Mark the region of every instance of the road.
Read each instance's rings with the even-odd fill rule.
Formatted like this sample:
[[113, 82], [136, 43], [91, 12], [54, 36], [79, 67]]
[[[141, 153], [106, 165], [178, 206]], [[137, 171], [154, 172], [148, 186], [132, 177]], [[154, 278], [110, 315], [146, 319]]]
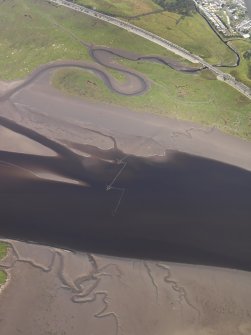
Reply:
[[144, 38], [154, 43], [159, 45], [172, 52], [191, 62], [195, 63], [199, 63], [214, 73], [217, 77], [217, 79], [223, 81], [237, 90], [251, 100], [251, 89], [242, 83], [237, 81], [234, 77], [221, 71], [220, 69], [210, 64], [200, 57], [191, 53], [187, 50], [159, 36], [141, 28], [117, 18], [112, 17], [90, 9], [83, 6], [72, 3], [66, 0], [51, 0], [49, 1], [69, 8], [76, 11], [81, 12], [92, 17], [96, 18], [114, 25], [119, 27]]

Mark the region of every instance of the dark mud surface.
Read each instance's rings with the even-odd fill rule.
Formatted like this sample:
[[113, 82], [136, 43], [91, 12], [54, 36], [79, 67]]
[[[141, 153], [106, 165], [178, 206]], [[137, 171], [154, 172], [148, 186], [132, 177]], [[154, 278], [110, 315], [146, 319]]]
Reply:
[[[125, 154], [117, 149], [102, 150], [90, 145], [78, 144], [78, 148], [90, 157], [82, 157], [65, 148], [19, 126], [15, 129], [29, 136], [58, 153], [58, 157], [39, 157], [28, 154], [13, 153], [0, 151], [0, 199], [1, 222], [0, 231], [2, 236], [17, 239], [28, 240], [78, 250], [130, 257], [136, 257], [169, 260], [180, 262], [216, 265], [250, 270], [251, 244], [251, 213], [250, 209], [251, 189], [251, 173], [240, 168], [208, 159], [171, 151], [167, 151], [165, 157], [140, 157]], [[61, 182], [36, 179], [36, 171], [43, 171], [80, 183], [77, 185]]]
[[[116, 63], [116, 56], [136, 61], [142, 60], [141, 56], [103, 48], [91, 48], [96, 64], [77, 62], [58, 62], [41, 67], [23, 82], [10, 85], [0, 99], [0, 237], [17, 239], [5, 241], [11, 244], [7, 257], [0, 261], [0, 267], [8, 273], [8, 282], [0, 288], [0, 335], [34, 334], [38, 335], [51, 334], [109, 334], [122, 335], [126, 334], [233, 335], [249, 335], [251, 331], [251, 309], [250, 272], [196, 265], [213, 265], [250, 270], [251, 248], [251, 143], [222, 134], [214, 129], [143, 113], [138, 114], [123, 108], [91, 103], [83, 100], [64, 96], [49, 85], [50, 75], [56, 69], [62, 67], [77, 67], [90, 70], [103, 79], [106, 85], [119, 94], [132, 95], [144, 93], [150, 86], [147, 78]], [[190, 72], [196, 71], [169, 60], [150, 55], [143, 60], [164, 63], [176, 70]], [[126, 77], [124, 82], [116, 81], [104, 67], [119, 71]]]
[[[1, 99], [0, 124], [7, 129], [21, 135], [54, 152], [56, 156], [36, 155], [23, 151], [11, 152], [0, 147], [0, 235], [4, 237], [37, 242], [75, 250], [88, 251], [134, 258], [157, 259], [196, 264], [205, 264], [251, 270], [251, 179], [250, 144], [246, 142], [186, 123], [182, 123], [142, 114], [138, 116], [127, 110], [107, 106], [91, 105], [81, 100], [64, 97], [48, 86], [48, 75], [54, 68], [76, 66], [86, 68], [86, 64], [71, 62], [61, 62], [42, 66], [20, 85], [6, 92]], [[111, 67], [113, 54], [136, 60], [138, 56], [130, 54], [120, 55], [119, 51], [93, 48], [94, 56], [100, 64]], [[92, 65], [110, 88], [117, 89], [98, 65]], [[146, 85], [145, 79], [136, 75], [138, 82]], [[119, 66], [115, 64], [114, 69], [126, 71]], [[132, 72], [130, 81], [136, 73]], [[171, 64], [173, 68], [179, 65]]]

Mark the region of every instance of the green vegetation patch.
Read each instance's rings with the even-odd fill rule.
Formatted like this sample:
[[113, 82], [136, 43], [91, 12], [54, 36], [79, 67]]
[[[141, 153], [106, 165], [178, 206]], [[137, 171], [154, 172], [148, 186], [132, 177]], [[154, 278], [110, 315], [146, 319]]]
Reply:
[[[4, 258], [7, 254], [8, 249], [9, 245], [7, 243], [1, 242], [0, 243], [0, 260]], [[5, 271], [1, 270], [0, 271], [0, 285], [4, 284], [5, 283], [7, 279], [7, 275]]]
[[[91, 44], [120, 48], [140, 54], [157, 54], [180, 59], [179, 57], [169, 52], [163, 48], [140, 37], [112, 25], [60, 6], [56, 6], [44, 0], [16, 0], [8, 1], [0, 0], [0, 80], [11, 80], [23, 78], [38, 66], [56, 60], [85, 60], [92, 61], [89, 55], [88, 48], [82, 45], [81, 40]], [[165, 12], [161, 14], [155, 14], [131, 21], [137, 24], [155, 32], [181, 45], [204, 58], [213, 62], [220, 62], [223, 58], [225, 63], [231, 63], [233, 55], [229, 49], [219, 40], [201, 17], [197, 14], [187, 17], [174, 13]], [[140, 11], [160, 8], [150, 0], [144, 0], [139, 3], [131, 0], [113, 2], [114, 6], [120, 6], [125, 13], [122, 4], [130, 6], [140, 6]], [[108, 0], [98, 1], [99, 4], [109, 3]], [[91, 3], [95, 0], [87, 0]]]
[[174, 12], [169, 12], [165, 11], [165, 12], [155, 14], [148, 16], [130, 20], [131, 23], [150, 31], [183, 47], [193, 53], [201, 57], [210, 63], [215, 64], [231, 65], [236, 63], [236, 56], [219, 38], [214, 32], [203, 18], [197, 12], [187, 16]]
[[115, 99], [116, 94], [112, 93], [102, 82], [102, 80], [98, 78], [90, 71], [86, 70], [84, 71], [76, 69], [63, 69], [55, 72], [55, 74], [52, 81], [56, 88], [60, 88], [64, 92], [73, 95], [106, 102], [110, 100], [110, 95], [114, 96], [111, 100]]
[[65, 18], [67, 14], [66, 10], [59, 9], [50, 5], [45, 1], [39, 1], [23, 0], [21, 1], [16, 0], [12, 1], [0, 1], [0, 76], [1, 79], [10, 80], [24, 77], [30, 72], [41, 64], [60, 59], [80, 59], [89, 57], [87, 51], [84, 47], [80, 47], [79, 43], [66, 33], [62, 29], [58, 24], [60, 15]]
[[57, 71], [54, 75], [52, 81], [55, 86], [64, 92], [92, 100], [128, 107], [136, 111], [144, 111], [168, 116], [179, 119], [191, 121], [210, 126], [213, 126], [227, 133], [233, 134], [244, 138], [251, 139], [251, 114], [250, 101], [228, 85], [218, 80], [208, 71], [204, 71], [200, 74], [189, 74], [178, 72], [160, 64], [151, 64], [147, 62], [133, 62], [124, 60], [122, 63], [127, 66], [139, 70], [146, 75], [152, 81], [152, 87], [146, 94], [139, 96], [133, 96], [129, 97], [119, 95], [109, 90], [104, 84], [101, 79], [89, 72], [77, 69], [65, 69]]
[[104, 13], [112, 15], [121, 16], [134, 16], [153, 12], [161, 8], [151, 0], [143, 0], [139, 1], [131, 0], [115, 0], [117, 1], [111, 0], [76, 0], [76, 3], [86, 6]]
[[82, 40], [90, 44], [103, 45], [115, 48], [120, 48], [142, 54], [160, 54], [168, 57], [170, 54], [167, 50], [153, 43], [142, 38], [110, 24], [71, 10], [64, 7], [51, 4], [47, 1], [43, 0], [14, 0], [8, 1], [0, 0], [0, 80], [12, 80], [25, 77], [29, 73], [40, 65], [57, 60], [86, 60], [91, 61], [87, 47], [83, 45]]
[[219, 38], [203, 18], [195, 10], [194, 4], [192, 0], [143, 0], [139, 1], [129, 0], [119, 0], [115, 1], [111, 0], [77, 0], [78, 3], [112, 15], [131, 16], [148, 13], [151, 13], [164, 7], [165, 11], [146, 16], [144, 15], [134, 19], [130, 19], [130, 22], [140, 27], [150, 31], [175, 43], [198, 55], [207, 61], [213, 64], [233, 65], [236, 61], [236, 56]]
[[7, 254], [8, 249], [9, 245], [8, 244], [4, 242], [0, 242], [0, 259], [3, 259]]
[[231, 41], [231, 43], [236, 50], [237, 50], [240, 55], [240, 64], [238, 67], [234, 68], [229, 68], [225, 69], [225, 71], [233, 75], [237, 80], [242, 82], [248, 86], [251, 87], [251, 41], [242, 39], [243, 40], [235, 40]]
[[5, 283], [7, 279], [7, 275], [5, 271], [0, 270], [0, 286], [4, 284]]
[[196, 9], [195, 10], [195, 5], [193, 0], [154, 0], [154, 2], [161, 6], [161, 7], [170, 11], [176, 12], [183, 15], [191, 15]]

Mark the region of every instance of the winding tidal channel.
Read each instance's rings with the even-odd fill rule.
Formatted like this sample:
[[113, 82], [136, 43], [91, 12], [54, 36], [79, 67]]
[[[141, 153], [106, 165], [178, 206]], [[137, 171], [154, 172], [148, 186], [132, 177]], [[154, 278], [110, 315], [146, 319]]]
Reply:
[[[19, 85], [2, 94], [0, 101], [0, 233], [2, 237], [34, 242], [78, 250], [120, 256], [222, 266], [251, 270], [251, 174], [250, 143], [221, 134], [213, 129], [205, 129], [189, 123], [175, 121], [145, 114], [139, 115], [125, 109], [91, 103], [76, 98], [66, 97], [49, 86], [48, 80], [53, 70], [64, 67], [78, 67], [94, 71], [111, 90], [124, 95], [135, 95], [144, 93], [150, 86], [148, 78], [113, 61], [114, 56], [128, 59], [161, 62], [179, 71], [194, 72], [200, 69], [187, 68], [175, 62], [154, 56], [144, 57], [106, 48], [94, 47], [90, 51], [97, 64], [70, 61], [53, 63], [42, 66]], [[121, 83], [104, 70], [104, 66], [122, 72], [127, 79]], [[21, 150], [15, 149], [15, 141], [20, 144], [24, 139], [31, 142]], [[9, 134], [8, 140], [13, 149], [3, 147], [5, 133]], [[37, 145], [35, 152], [30, 149]]]
[[[131, 96], [145, 93], [149, 88], [150, 84], [148, 79], [142, 74], [136, 71], [127, 68], [115, 62], [113, 58], [116, 57], [132, 61], [144, 61], [161, 63], [172, 68], [172, 69], [183, 72], [194, 73], [202, 70], [202, 68], [197, 68], [186, 66], [178, 62], [168, 58], [154, 55], [147, 56], [143, 56], [129, 52], [124, 51], [117, 49], [112, 49], [104, 47], [98, 47], [88, 46], [89, 52], [95, 62], [96, 63], [90, 63], [82, 61], [60, 61], [49, 63], [38, 68], [19, 85], [8, 91], [0, 97], [0, 101], [5, 101], [18, 91], [29, 85], [45, 72], [62, 68], [78, 68], [92, 71], [103, 80], [106, 86], [113, 91], [122, 95]], [[126, 79], [125, 82], [120, 82], [107, 72], [103, 66], [117, 71], [124, 75]]]

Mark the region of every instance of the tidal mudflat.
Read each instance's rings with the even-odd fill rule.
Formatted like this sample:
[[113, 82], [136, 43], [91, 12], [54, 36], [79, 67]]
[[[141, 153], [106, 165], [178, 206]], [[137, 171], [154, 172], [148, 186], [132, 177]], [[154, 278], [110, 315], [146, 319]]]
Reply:
[[12, 245], [8, 257], [0, 263], [8, 272], [10, 280], [0, 296], [1, 334], [6, 335], [28, 334], [33, 333], [39, 334], [62, 333], [75, 335], [84, 334], [149, 334], [175, 334], [190, 335], [194, 334], [205, 335], [217, 334], [222, 335], [250, 335], [251, 323], [251, 309], [250, 272], [156, 261], [129, 259], [97, 255], [90, 253], [78, 253], [55, 248], [30, 244], [14, 241], [7, 241]]
[[[48, 85], [54, 64], [48, 71], [46, 66], [33, 74], [26, 82], [2, 95], [0, 124], [7, 134], [16, 134], [16, 141], [20, 144], [22, 138], [36, 146], [36, 154], [23, 144], [22, 149], [10, 150], [4, 145], [0, 153], [1, 185], [1, 235], [8, 238], [27, 240], [77, 250], [120, 256], [167, 260], [197, 264], [222, 266], [250, 270], [250, 231], [251, 213], [250, 209], [251, 189], [251, 143], [246, 141], [223, 134], [211, 128], [205, 128], [193, 124], [146, 114], [138, 114], [122, 108], [86, 102], [81, 99], [67, 97]], [[101, 51], [101, 56], [107, 57], [107, 51]]]
[[[11, 240], [12, 247], [8, 257], [1, 263], [11, 278], [0, 297], [1, 334], [35, 333], [56, 332], [78, 334], [84, 328], [86, 333], [113, 332], [117, 334], [199, 334], [250, 334], [250, 293], [251, 221], [251, 143], [222, 133], [214, 129], [145, 113], [137, 114], [125, 108], [90, 102], [64, 95], [48, 85], [53, 71], [52, 67], [38, 73], [27, 82], [3, 94], [0, 103], [0, 135], [9, 141], [0, 144], [0, 236]], [[24, 243], [32, 240], [37, 245]], [[27, 310], [32, 316], [27, 320]], [[11, 312], [13, 319], [7, 318]]]

